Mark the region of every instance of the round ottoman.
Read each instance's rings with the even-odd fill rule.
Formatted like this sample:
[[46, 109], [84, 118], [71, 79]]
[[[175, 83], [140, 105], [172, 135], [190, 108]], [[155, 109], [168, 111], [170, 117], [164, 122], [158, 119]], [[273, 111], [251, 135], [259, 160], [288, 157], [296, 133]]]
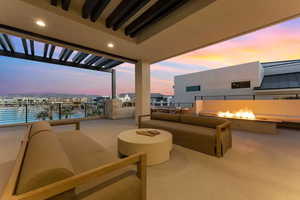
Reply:
[[[172, 149], [172, 134], [166, 131], [157, 129], [134, 129], [121, 132], [118, 137], [118, 151], [121, 156], [128, 156], [135, 153], [142, 152], [147, 153], [147, 165], [153, 165], [161, 163], [169, 160], [170, 156], [170, 152]], [[137, 134], [137, 131], [142, 131], [145, 130], [154, 130], [159, 131], [160, 134], [152, 137], [144, 135]]]

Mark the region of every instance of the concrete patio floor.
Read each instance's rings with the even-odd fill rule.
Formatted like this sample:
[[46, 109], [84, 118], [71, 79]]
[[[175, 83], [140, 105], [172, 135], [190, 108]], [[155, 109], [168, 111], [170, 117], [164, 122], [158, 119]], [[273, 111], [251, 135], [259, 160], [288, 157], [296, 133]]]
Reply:
[[[265, 199], [278, 200], [296, 200], [300, 199], [300, 132], [295, 130], [280, 129], [279, 135], [266, 135], [233, 131], [233, 148], [222, 158], [217, 158], [194, 151], [175, 145], [171, 154], [171, 160], [165, 163], [148, 168], [148, 200], [182, 200], [184, 199], [195, 200], [203, 199], [208, 200], [261, 200]], [[119, 132], [136, 127], [133, 120], [95, 120], [91, 121], [83, 121], [81, 127], [82, 132], [95, 140], [115, 153], [117, 152], [117, 143], [116, 139]], [[0, 194], [8, 177], [11, 170], [18, 151], [18, 147], [21, 139], [26, 130], [25, 127], [0, 128]], [[58, 130], [69, 129], [74, 127], [64, 126], [66, 127], [54, 127]]]

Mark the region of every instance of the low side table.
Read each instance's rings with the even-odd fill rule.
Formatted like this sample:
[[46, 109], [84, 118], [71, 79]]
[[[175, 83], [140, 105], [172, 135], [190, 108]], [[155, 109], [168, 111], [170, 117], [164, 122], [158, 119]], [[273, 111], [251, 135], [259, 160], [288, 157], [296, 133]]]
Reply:
[[[131, 130], [127, 130], [120, 133], [118, 137], [118, 151], [121, 156], [128, 156], [135, 153], [142, 152], [147, 154], [147, 166], [158, 164], [170, 160], [170, 152], [172, 149], [172, 134], [166, 131], [157, 129], [133, 129]], [[137, 132], [142, 130], [155, 130], [160, 132], [160, 134], [152, 137], [151, 136], [141, 135], [137, 134]]]

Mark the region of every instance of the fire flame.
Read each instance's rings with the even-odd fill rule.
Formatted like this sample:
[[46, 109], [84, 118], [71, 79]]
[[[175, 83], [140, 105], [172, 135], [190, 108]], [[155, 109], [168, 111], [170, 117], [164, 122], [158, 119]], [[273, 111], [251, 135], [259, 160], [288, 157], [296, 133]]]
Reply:
[[230, 118], [234, 118], [245, 119], [252, 120], [256, 119], [256, 117], [254, 113], [252, 111], [248, 110], [239, 110], [238, 112], [234, 113], [228, 112], [230, 111], [222, 112], [218, 112], [217, 116], [218, 115], [220, 117]]

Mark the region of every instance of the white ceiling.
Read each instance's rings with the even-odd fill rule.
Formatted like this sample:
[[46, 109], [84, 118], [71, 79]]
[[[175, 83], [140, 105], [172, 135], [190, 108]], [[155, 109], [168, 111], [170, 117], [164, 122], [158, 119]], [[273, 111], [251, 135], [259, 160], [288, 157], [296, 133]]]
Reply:
[[[300, 13], [300, 0], [294, 0], [218, 0], [203, 8], [200, 4], [198, 0], [191, 0], [190, 4], [176, 11], [160, 24], [155, 24], [152, 29], [146, 30], [142, 35], [135, 39], [130, 38], [124, 35], [122, 30], [115, 32], [103, 26], [103, 19], [117, 4], [121, 0], [115, 1], [103, 14], [103, 16], [96, 24], [82, 18], [74, 9], [67, 12], [57, 7], [50, 6], [49, 0], [37, 5], [31, 3], [40, 1], [4, 0], [0, 2], [0, 23], [33, 32], [100, 50], [137, 60], [142, 60], [153, 63], [197, 49], [243, 34], [298, 16]], [[36, 19], [43, 19], [48, 25], [44, 28], [38, 27], [34, 23]], [[115, 43], [115, 48], [111, 49], [106, 46], [109, 41]], [[171, 25], [165, 25], [170, 21], [172, 21]], [[151, 0], [151, 5], [155, 2]]]

